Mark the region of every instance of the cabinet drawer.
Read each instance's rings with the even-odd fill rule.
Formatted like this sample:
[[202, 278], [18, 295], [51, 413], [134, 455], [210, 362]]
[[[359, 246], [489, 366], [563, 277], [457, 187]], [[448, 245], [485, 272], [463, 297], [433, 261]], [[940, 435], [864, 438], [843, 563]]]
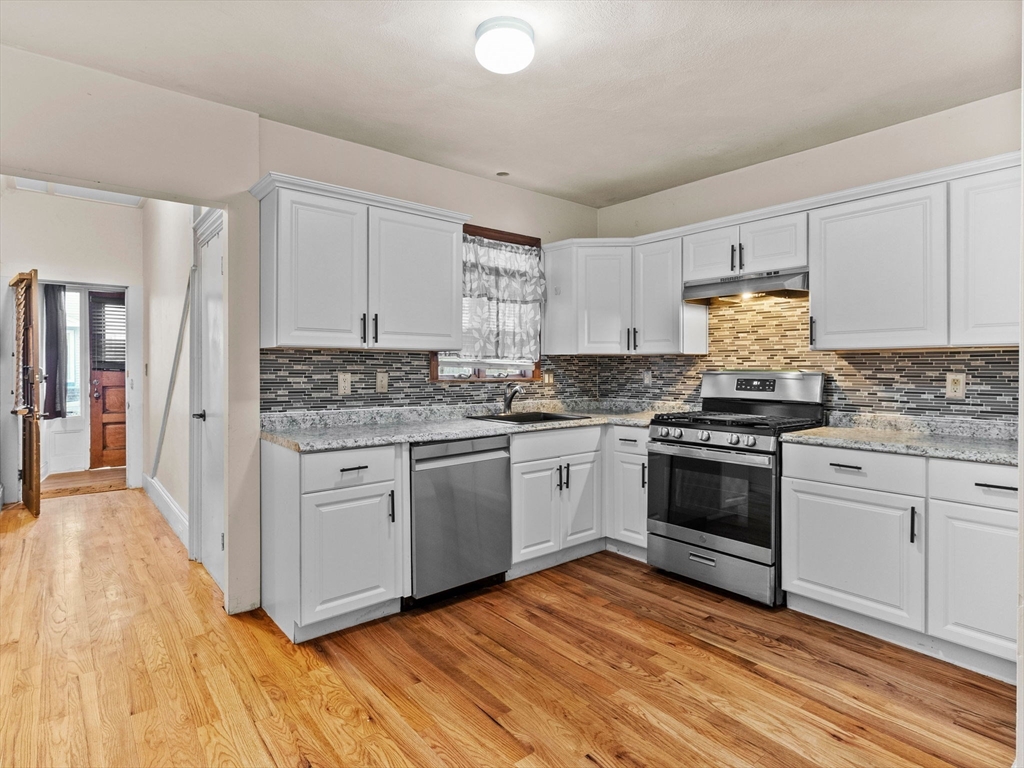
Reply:
[[562, 457], [574, 454], [595, 452], [600, 450], [601, 426], [564, 428], [547, 431], [513, 435], [511, 439], [511, 451], [512, 463], [517, 463]]
[[929, 497], [1013, 511], [1018, 510], [1018, 471], [1016, 467], [957, 461], [932, 459], [929, 463]]
[[648, 430], [644, 428], [616, 426], [610, 428], [610, 446], [613, 451], [645, 455], [647, 452]]
[[926, 459], [919, 457], [855, 450], [793, 444], [783, 444], [783, 476], [852, 487], [924, 497], [926, 486]]
[[307, 454], [302, 455], [301, 468], [301, 490], [302, 494], [328, 490], [346, 488], [372, 483], [385, 482], [395, 478], [396, 451], [394, 445], [369, 448]]

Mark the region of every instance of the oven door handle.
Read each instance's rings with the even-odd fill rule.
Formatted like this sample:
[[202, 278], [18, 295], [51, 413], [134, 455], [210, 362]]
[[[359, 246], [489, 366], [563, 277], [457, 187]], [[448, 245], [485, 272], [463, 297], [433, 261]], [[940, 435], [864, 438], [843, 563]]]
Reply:
[[772, 468], [774, 464], [774, 456], [769, 455], [746, 453], [710, 448], [697, 448], [660, 444], [651, 441], [648, 445], [648, 453], [689, 458], [694, 458], [734, 464]]

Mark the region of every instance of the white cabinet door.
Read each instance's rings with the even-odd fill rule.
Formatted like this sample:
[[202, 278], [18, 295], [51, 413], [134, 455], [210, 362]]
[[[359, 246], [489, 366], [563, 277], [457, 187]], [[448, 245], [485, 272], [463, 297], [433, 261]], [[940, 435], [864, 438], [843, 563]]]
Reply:
[[[266, 299], [276, 305], [276, 338], [272, 346], [357, 348], [363, 346], [362, 324], [367, 311], [367, 206], [314, 194], [283, 189], [278, 192], [276, 251], [272, 244], [264, 243], [260, 246], [270, 252], [262, 257], [273, 260], [276, 252], [276, 264], [267, 268], [276, 269], [276, 291]], [[273, 308], [263, 307], [262, 312], [273, 312]]]
[[801, 212], [796, 214], [786, 215], [740, 225], [740, 239], [739, 268], [742, 273], [756, 273], [768, 271], [793, 269], [807, 266], [807, 213]]
[[395, 483], [390, 482], [304, 495], [301, 502], [300, 535], [300, 624], [305, 625], [398, 597], [397, 553], [401, 547], [398, 526], [392, 519]]
[[948, 343], [947, 309], [946, 184], [936, 184], [810, 211], [809, 244], [810, 297], [815, 349], [886, 348], [940, 346]]
[[924, 499], [788, 478], [784, 478], [782, 490], [782, 583], [785, 590], [898, 625], [923, 632], [925, 628], [925, 610]]
[[932, 635], [1010, 660], [1016, 659], [1017, 548], [1018, 514], [1010, 511], [932, 500], [929, 509], [928, 633]]
[[611, 499], [613, 507], [610, 517], [611, 530], [606, 533], [609, 537], [647, 548], [647, 457], [642, 454], [626, 453], [615, 451], [612, 457], [612, 486]]
[[577, 273], [579, 284], [577, 291], [578, 332], [579, 336], [578, 352], [582, 354], [613, 353], [627, 353], [627, 342], [632, 343], [626, 336], [631, 333], [632, 309], [632, 248], [628, 246], [585, 246], [577, 248]]
[[371, 208], [369, 215], [369, 297], [370, 335], [372, 346], [384, 348], [438, 351], [461, 349], [462, 343], [462, 237], [460, 224], [391, 210]]
[[726, 227], [683, 237], [683, 281], [687, 283], [733, 276], [739, 273], [737, 254], [740, 235], [739, 227]]
[[558, 480], [563, 472], [561, 458], [512, 464], [512, 532], [513, 562], [517, 563], [557, 551], [560, 547], [561, 507], [562, 503]]
[[682, 302], [682, 241], [681, 237], [633, 247], [633, 298], [632, 302], [634, 335], [632, 349], [633, 353], [648, 354], [677, 354], [681, 352]]
[[561, 547], [568, 547], [598, 538], [602, 535], [600, 454], [596, 452], [569, 456], [564, 459], [563, 491], [562, 496], [563, 533]]
[[1018, 345], [1019, 339], [1021, 224], [1021, 168], [1016, 167], [955, 180], [950, 184], [950, 343], [955, 346], [990, 345]]

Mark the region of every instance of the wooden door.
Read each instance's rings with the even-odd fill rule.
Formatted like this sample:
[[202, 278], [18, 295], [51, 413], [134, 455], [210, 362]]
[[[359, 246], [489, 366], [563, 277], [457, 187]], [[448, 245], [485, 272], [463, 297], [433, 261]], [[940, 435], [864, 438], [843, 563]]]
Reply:
[[579, 280], [577, 299], [579, 346], [579, 354], [621, 354], [632, 350], [632, 248], [628, 246], [585, 246], [577, 249], [577, 272]]
[[[276, 253], [277, 294], [264, 296], [264, 302], [276, 307], [276, 336], [271, 344], [265, 338], [262, 346], [301, 347], [356, 348], [366, 346], [367, 298], [367, 206], [316, 194], [283, 189], [278, 194], [276, 241], [261, 245], [261, 251], [271, 259]], [[265, 280], [265, 290], [273, 284]]]
[[741, 225], [740, 230], [740, 272], [746, 274], [807, 267], [807, 213], [800, 213], [776, 217]]
[[391, 519], [395, 486], [394, 481], [327, 492], [303, 495], [301, 504], [300, 533], [301, 624], [306, 625], [348, 612], [380, 603], [398, 596], [398, 552], [401, 545], [396, 523]]
[[560, 547], [560, 511], [562, 502], [559, 478], [561, 474], [561, 458], [512, 464], [513, 563], [517, 563], [558, 551]]
[[564, 548], [599, 538], [603, 533], [601, 510], [601, 489], [600, 453], [595, 452], [565, 457], [564, 461], [563, 532], [561, 547]]
[[1018, 512], [935, 500], [931, 500], [929, 508], [930, 538], [928, 560], [928, 634], [1010, 660], [1016, 659], [1017, 546]]
[[953, 346], [997, 345], [1016, 346], [1019, 341], [1021, 222], [1021, 168], [1016, 167], [955, 180], [950, 185], [950, 341]]
[[925, 588], [924, 499], [822, 483], [784, 478], [782, 488], [782, 583], [785, 590], [854, 612], [919, 631], [925, 631]]
[[126, 404], [125, 375], [124, 371], [103, 370], [92, 370], [90, 378], [91, 389], [90, 438], [90, 468], [124, 466], [126, 459]]
[[40, 444], [40, 422], [43, 407], [41, 366], [41, 305], [37, 269], [26, 273], [21, 273], [10, 281], [10, 285], [15, 291], [15, 366], [16, 374], [13, 412], [22, 418], [22, 447], [21, 490], [22, 502], [35, 517], [40, 513], [41, 461]]
[[633, 315], [634, 337], [631, 351], [640, 354], [677, 354], [681, 352], [682, 302], [682, 242], [680, 237], [668, 240], [636, 246], [633, 250]]
[[436, 351], [461, 349], [462, 343], [463, 265], [461, 224], [402, 212], [370, 207], [369, 219], [369, 345], [380, 348]]
[[809, 237], [810, 298], [815, 349], [901, 348], [940, 346], [948, 344], [947, 244], [946, 184], [936, 184], [818, 209], [810, 212]]
[[724, 277], [737, 276], [739, 272], [737, 253], [739, 242], [739, 227], [734, 226], [716, 229], [685, 236], [682, 241], [683, 251], [683, 281], [687, 283], [719, 279]]

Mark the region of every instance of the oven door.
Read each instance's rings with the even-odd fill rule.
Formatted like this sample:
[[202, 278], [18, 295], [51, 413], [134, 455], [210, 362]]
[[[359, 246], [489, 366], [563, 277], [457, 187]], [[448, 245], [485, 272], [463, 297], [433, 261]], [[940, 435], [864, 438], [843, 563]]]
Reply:
[[768, 565], [774, 565], [777, 537], [777, 464], [775, 455], [739, 452], [712, 448], [668, 445], [651, 441], [649, 445], [648, 531], [673, 539]]

